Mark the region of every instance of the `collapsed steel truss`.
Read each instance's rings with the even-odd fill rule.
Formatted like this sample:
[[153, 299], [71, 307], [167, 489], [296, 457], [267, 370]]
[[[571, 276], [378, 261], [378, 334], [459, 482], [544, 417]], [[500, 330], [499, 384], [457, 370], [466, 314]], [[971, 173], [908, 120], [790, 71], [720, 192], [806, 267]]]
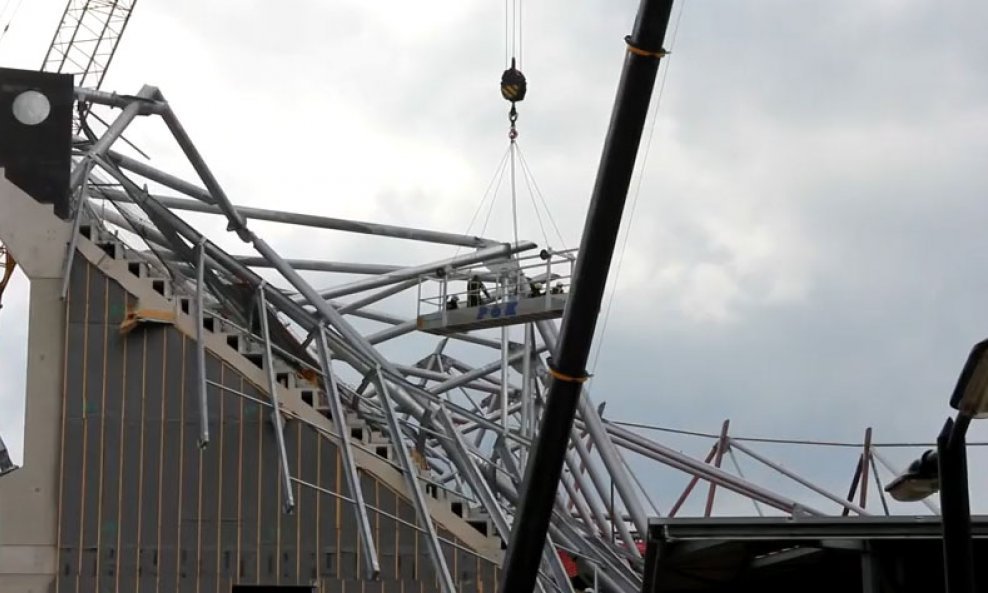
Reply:
[[[360, 531], [368, 573], [377, 573], [379, 565], [353, 452], [345, 418], [352, 414], [389, 437], [397, 468], [402, 472], [441, 585], [447, 593], [455, 591], [425, 499], [441, 490], [463, 499], [475, 516], [486, 517], [498, 537], [507, 541], [517, 504], [519, 485], [550, 377], [546, 361], [557, 340], [557, 323], [545, 320], [525, 324], [521, 344], [479, 332], [435, 338], [435, 347], [414, 365], [399, 364], [381, 353], [378, 345], [416, 331], [416, 322], [376, 308], [375, 304], [416, 289], [424, 280], [467, 276], [482, 266], [510, 266], [536, 249], [534, 242], [507, 244], [480, 237], [236, 206], [213, 174], [160, 91], [147, 85], [133, 96], [76, 89], [81, 108], [120, 109], [112, 123], [98, 134], [84, 121], [73, 147], [72, 193], [75, 215], [63, 286], [67, 289], [80, 228], [115, 235], [143, 255], [146, 265], [170, 280], [169, 293], [191, 303], [201, 333], [207, 315], [244, 330], [262, 345], [273, 424], [279, 432], [286, 415], [277, 399], [275, 362], [289, 365], [322, 386], [321, 404], [340, 438], [344, 472]], [[682, 500], [700, 479], [710, 483], [705, 513], [712, 512], [714, 487], [727, 489], [786, 515], [825, 513], [743, 478], [731, 445], [836, 504], [837, 512], [868, 514], [861, 500], [830, 493], [729, 438], [726, 427], [707, 461], [691, 457], [600, 416], [588, 390], [584, 389], [556, 505], [539, 585], [544, 590], [572, 590], [556, 551], [564, 550], [596, 575], [602, 590], [631, 593], [640, 589], [643, 560], [638, 544], [647, 527], [646, 507], [658, 511], [623, 457], [629, 451], [694, 476]], [[471, 248], [468, 254], [406, 268], [336, 262], [286, 259], [248, 226], [254, 220]], [[194, 184], [111, 149], [137, 117], [161, 117], [200, 179]], [[183, 210], [225, 217], [230, 231], [257, 253], [251, 257], [230, 254], [177, 214]], [[200, 446], [209, 446], [207, 387], [223, 387], [205, 377], [204, 339], [197, 340], [199, 367]], [[318, 291], [298, 273], [303, 270], [368, 274], [368, 279]], [[292, 484], [310, 486], [293, 476], [281, 437], [278, 441], [286, 513], [292, 511]], [[458, 342], [488, 347], [492, 362], [474, 368], [456, 356]], [[371, 319], [391, 327], [373, 334], [360, 333], [351, 320]], [[277, 284], [265, 281], [253, 268], [273, 268], [281, 275]], [[735, 463], [737, 474], [719, 468], [726, 455]], [[870, 478], [864, 463], [862, 493]]]

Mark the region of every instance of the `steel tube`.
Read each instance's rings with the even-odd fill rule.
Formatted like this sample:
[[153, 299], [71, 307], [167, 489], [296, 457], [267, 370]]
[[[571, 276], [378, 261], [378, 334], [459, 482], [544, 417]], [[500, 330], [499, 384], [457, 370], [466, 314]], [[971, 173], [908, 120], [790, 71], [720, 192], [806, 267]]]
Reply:
[[404, 282], [398, 283], [383, 289], [377, 292], [369, 294], [348, 303], [337, 303], [336, 305], [340, 313], [345, 314], [351, 314], [370, 304], [374, 303], [399, 293], [418, 284], [418, 279], [409, 279]]
[[[259, 220], [338, 231], [476, 248], [497, 245], [496, 241], [475, 236], [469, 236], [422, 229], [291, 212], [242, 206], [233, 206], [241, 215], [248, 219]], [[174, 209], [214, 214], [224, 214], [205, 190], [185, 181], [123, 156], [115, 154], [111, 155], [115, 160], [120, 157], [120, 165], [139, 174], [196, 199], [201, 202], [165, 196], [154, 196], [163, 204]]]
[[386, 379], [378, 366], [376, 371], [379, 399], [385, 415], [391, 437], [392, 444], [398, 454], [405, 480], [413, 499], [419, 521], [425, 528], [428, 549], [434, 565], [437, 579], [444, 593], [456, 593], [456, 589], [439, 542], [437, 533], [430, 513], [413, 463], [410, 456], [389, 395]]
[[870, 515], [870, 513], [860, 506], [827, 491], [779, 465], [756, 453], [748, 447], [727, 437], [727, 441], [731, 447], [736, 448], [754, 459], [822, 496], [862, 516]]
[[70, 192], [80, 186], [90, 170], [93, 156], [101, 156], [105, 154], [116, 140], [120, 137], [126, 128], [140, 113], [143, 100], [151, 98], [158, 92], [154, 87], [144, 85], [136, 97], [132, 97], [130, 101], [120, 114], [103, 134], [92, 146], [87, 152], [84, 158], [72, 169], [69, 186]]
[[273, 406], [271, 415], [274, 426], [279, 455], [285, 500], [284, 501], [284, 509], [287, 514], [292, 514], [295, 505], [283, 430], [284, 426], [274, 369], [274, 361], [271, 349], [267, 303], [265, 297], [264, 284], [258, 288], [258, 306], [264, 349], [264, 363], [267, 379], [269, 393]]
[[[286, 259], [285, 261], [295, 269], [299, 270], [366, 275], [376, 275], [390, 273], [403, 268], [399, 266], [382, 264], [368, 264], [301, 259]], [[247, 256], [234, 256], [241, 264], [251, 267], [272, 268], [272, 264], [263, 258]]]
[[[578, 508], [582, 504], [586, 506], [585, 513], [581, 511], [581, 516], [586, 514], [593, 519], [591, 523], [586, 516], [584, 520], [587, 524], [588, 531], [592, 532], [592, 528], [595, 524], [600, 534], [609, 534], [611, 529], [606, 517], [597, 500], [592, 497], [592, 493], [588, 489], [585, 477], [579, 470], [579, 465], [572, 450], [566, 454], [565, 461], [574, 482], [573, 492], [569, 494]], [[578, 495], [582, 500], [577, 500]]]
[[[76, 87], [74, 90], [76, 100], [82, 102], [99, 104], [117, 108], [124, 109], [135, 102], [135, 97], [127, 95], [120, 95], [114, 92], [108, 92], [87, 88]], [[166, 109], [166, 105], [162, 102], [147, 98], [142, 98], [139, 115], [154, 114], [160, 114]]]
[[[511, 386], [509, 382], [509, 374], [510, 368], [508, 359], [509, 357], [509, 342], [510, 338], [509, 327], [506, 325], [501, 327], [501, 364], [500, 369], [501, 377], [500, 404], [502, 428], [506, 433], [509, 429], [508, 422], [509, 418], [508, 411]], [[523, 360], [526, 354], [522, 352]]]
[[374, 288], [385, 286], [408, 279], [434, 273], [438, 269], [449, 267], [460, 267], [474, 264], [501, 257], [505, 257], [537, 247], [533, 242], [523, 241], [515, 245], [507, 244], [501, 244], [485, 247], [469, 254], [465, 254], [434, 262], [410, 267], [377, 277], [358, 281], [323, 291], [319, 294], [325, 299], [332, 299]]
[[361, 485], [345, 421], [345, 415], [339, 394], [335, 374], [332, 369], [324, 328], [320, 327], [316, 332], [316, 339], [320, 365], [322, 369], [324, 387], [334, 427], [339, 436], [342, 461], [348, 490], [352, 495], [354, 511], [358, 525], [367, 570], [373, 580], [380, 574], [380, 566]]
[[[169, 106], [161, 116], [165, 123], [205, 186], [217, 207], [223, 212], [230, 224], [230, 229], [237, 233], [244, 242], [249, 242], [249, 236], [246, 227], [246, 220], [234, 207], [217, 180], [203, 159], [181, 123]], [[158, 93], [159, 98], [165, 99]]]
[[196, 318], [196, 357], [200, 422], [199, 448], [205, 448], [210, 441], [208, 415], [207, 382], [205, 356], [204, 331], [204, 272], [206, 264], [205, 257], [205, 241], [201, 240], [196, 246], [195, 254], [196, 258], [195, 314]]
[[609, 424], [608, 428], [618, 445], [710, 482], [714, 481], [720, 486], [792, 514], [802, 510], [815, 515], [825, 515], [820, 511], [803, 505], [742, 479], [660, 444]]
[[[589, 449], [583, 441], [579, 434], [575, 431], [571, 431], [570, 438], [573, 445], [584, 465], [592, 483], [601, 501], [604, 501], [605, 505], [608, 498], [608, 485], [603, 476], [601, 476], [593, 462]], [[616, 527], [622, 540], [628, 548], [635, 547], [635, 541], [625, 522], [618, 517], [611, 516], [611, 521]], [[603, 533], [609, 533], [611, 529], [606, 529]]]

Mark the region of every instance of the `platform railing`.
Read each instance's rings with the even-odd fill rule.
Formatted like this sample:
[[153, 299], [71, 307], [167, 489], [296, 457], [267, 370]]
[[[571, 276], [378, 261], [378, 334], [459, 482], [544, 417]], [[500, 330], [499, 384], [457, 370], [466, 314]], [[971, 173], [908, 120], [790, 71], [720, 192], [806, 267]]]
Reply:
[[[489, 268], [467, 268], [455, 270], [445, 270], [432, 274], [420, 276], [417, 288], [417, 305], [416, 314], [419, 318], [424, 314], [441, 313], [443, 325], [448, 322], [448, 311], [472, 306], [497, 305], [514, 302], [521, 298], [544, 297], [546, 309], [552, 306], [552, 296], [569, 293], [576, 250], [553, 251], [544, 249], [541, 253], [510, 260], [514, 265], [512, 269], [500, 272], [491, 272]], [[466, 285], [475, 277], [483, 287], [472, 291]]]

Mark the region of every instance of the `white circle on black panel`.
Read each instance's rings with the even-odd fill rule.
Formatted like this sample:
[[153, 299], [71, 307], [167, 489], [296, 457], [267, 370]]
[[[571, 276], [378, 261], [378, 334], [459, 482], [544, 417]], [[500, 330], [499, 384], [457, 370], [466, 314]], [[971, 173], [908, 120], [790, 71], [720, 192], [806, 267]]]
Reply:
[[14, 99], [12, 107], [13, 115], [20, 123], [30, 126], [38, 125], [46, 120], [50, 113], [51, 107], [49, 100], [44, 94], [34, 90], [28, 90], [21, 93]]

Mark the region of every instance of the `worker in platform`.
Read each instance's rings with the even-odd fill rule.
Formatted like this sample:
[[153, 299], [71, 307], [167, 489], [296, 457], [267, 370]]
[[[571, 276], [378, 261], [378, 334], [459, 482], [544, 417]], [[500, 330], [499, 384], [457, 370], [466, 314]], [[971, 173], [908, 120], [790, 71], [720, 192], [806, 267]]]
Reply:
[[459, 299], [457, 295], [452, 295], [448, 300], [446, 304], [446, 310], [455, 310], [459, 308]]
[[551, 294], [556, 295], [563, 294], [564, 290], [564, 288], [562, 282], [557, 282], [550, 290]]
[[[468, 307], [475, 307], [479, 306], [484, 302], [489, 302], [491, 298], [486, 288], [478, 275], [472, 275], [468, 281], [467, 285], [468, 303]], [[483, 301], [481, 296], [481, 295], [483, 295]]]
[[538, 297], [543, 295], [542, 284], [539, 282], [529, 281], [530, 292], [529, 297]]

